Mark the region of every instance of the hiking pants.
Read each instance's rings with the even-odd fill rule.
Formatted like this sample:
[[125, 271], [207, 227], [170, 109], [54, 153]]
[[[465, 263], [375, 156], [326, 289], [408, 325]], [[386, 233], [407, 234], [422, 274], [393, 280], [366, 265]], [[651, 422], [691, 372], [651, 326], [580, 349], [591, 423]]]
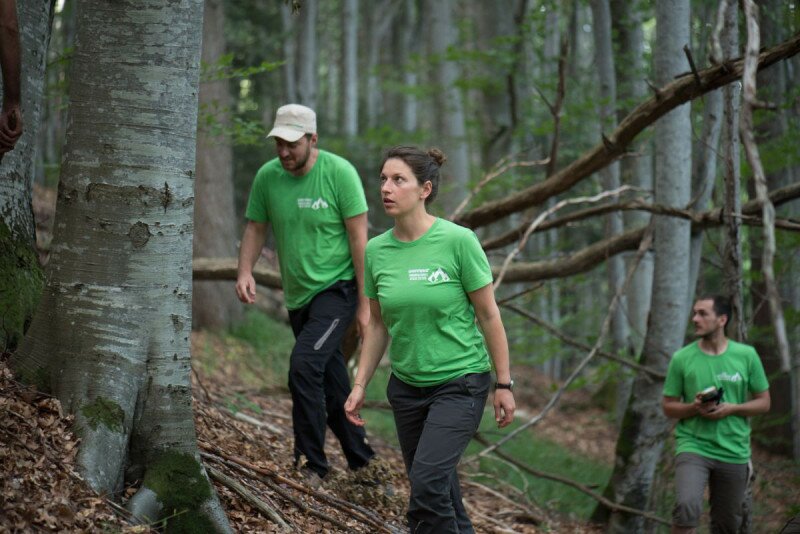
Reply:
[[288, 382], [293, 402], [292, 410], [295, 462], [303, 455], [307, 459], [307, 467], [324, 477], [330, 469], [324, 450], [326, 424], [331, 429], [340, 442], [349, 467], [355, 469], [362, 467], [374, 456], [374, 452], [367, 442], [364, 429], [356, 426], [347, 421], [344, 410], [344, 404], [351, 390], [348, 373], [341, 348], [342, 339], [355, 314], [358, 302], [357, 287], [354, 281], [339, 281], [316, 295], [311, 302], [302, 308], [289, 311], [290, 322], [296, 339], [296, 343], [291, 354]]

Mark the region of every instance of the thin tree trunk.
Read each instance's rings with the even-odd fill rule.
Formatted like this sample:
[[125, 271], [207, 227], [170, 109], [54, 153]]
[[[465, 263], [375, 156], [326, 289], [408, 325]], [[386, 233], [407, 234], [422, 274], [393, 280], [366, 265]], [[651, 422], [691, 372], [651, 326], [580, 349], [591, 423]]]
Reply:
[[455, 17], [455, 9], [453, 0], [428, 0], [428, 9], [432, 25], [430, 34], [432, 54], [436, 57], [435, 80], [439, 88], [437, 92], [437, 129], [442, 135], [442, 146], [448, 158], [444, 173], [442, 203], [449, 214], [466, 194], [469, 181], [469, 154], [463, 98], [460, 89], [455, 85], [460, 77], [459, 67], [455, 62], [447, 58], [448, 49], [457, 45], [457, 27]]
[[[611, 32], [611, 16], [609, 0], [592, 0], [591, 4], [593, 16], [593, 32], [595, 43], [595, 61], [598, 73], [600, 102], [599, 111], [601, 134], [615, 130], [617, 125], [616, 116], [616, 82]], [[612, 351], [618, 353], [622, 351], [629, 352], [628, 341], [629, 330], [627, 320], [627, 306], [623, 296], [612, 317], [611, 330]], [[618, 293], [624, 282], [625, 276], [624, 260], [622, 256], [615, 256], [607, 261], [607, 275], [609, 300]], [[620, 178], [619, 161], [614, 161], [599, 172], [603, 188], [608, 191], [620, 188]], [[621, 211], [606, 216], [606, 238], [617, 236], [623, 232], [623, 219]]]
[[[231, 99], [228, 79], [206, 81], [200, 84], [199, 99], [201, 113], [211, 114], [214, 118], [214, 128], [201, 129], [198, 133], [195, 195], [199, 200], [194, 207], [194, 224], [193, 257], [227, 257], [236, 255], [234, 197], [233, 174], [233, 152], [229, 135]], [[241, 315], [241, 306], [230, 283], [199, 281], [193, 284], [192, 313], [193, 328], [223, 328], [235, 321]], [[225, 53], [225, 15], [222, 0], [205, 0], [202, 62], [213, 66]], [[223, 129], [222, 133], [214, 133], [214, 129]]]
[[403, 97], [403, 132], [413, 132], [417, 129], [418, 121], [418, 99], [411, 89], [417, 88], [418, 80], [418, 67], [412, 63], [413, 54], [419, 52], [419, 37], [421, 26], [417, 0], [404, 0], [402, 11], [403, 15], [403, 22], [400, 26], [402, 54], [401, 61], [403, 72], [403, 82], [406, 88]]
[[[641, 102], [647, 98], [646, 70], [644, 57], [643, 14], [641, 5], [632, 5], [626, 0], [612, 0], [611, 4], [613, 36], [616, 40], [615, 66], [617, 81], [618, 120], [624, 118], [633, 108], [636, 102]], [[634, 354], [638, 355], [642, 349], [650, 306], [652, 288], [653, 262], [652, 252], [647, 252], [640, 261], [626, 295], [626, 303], [630, 328], [630, 342]], [[623, 158], [620, 163], [621, 182], [649, 192], [653, 189], [652, 142], [634, 140], [628, 149], [635, 156]], [[646, 226], [650, 221], [650, 215], [646, 212], [629, 211], [623, 216], [626, 229]], [[622, 397], [627, 402], [630, 387], [620, 387]]]
[[[82, 439], [77, 461], [86, 481], [99, 493], [118, 494], [126, 480], [144, 482], [128, 506], [133, 512], [152, 521], [174, 513], [176, 494], [188, 499], [190, 511], [169, 521], [191, 531], [231, 531], [197, 455], [190, 390], [191, 252], [198, 81], [203, 7], [201, 0], [118, 0], [111, 6], [104, 0], [85, 0], [77, 5], [77, 34], [71, 74], [69, 122], [58, 202], [53, 251], [43, 298], [29, 332], [11, 362], [21, 378], [55, 394], [74, 418]], [[173, 480], [195, 480], [193, 484], [174, 484]]]
[[[723, 265], [723, 276], [725, 291], [731, 302], [731, 315], [727, 332], [728, 336], [737, 341], [746, 340], [742, 292], [742, 278], [743, 274], [740, 225], [741, 215], [740, 164], [739, 115], [739, 102], [741, 97], [738, 83], [726, 85], [723, 91], [723, 101], [725, 121], [721, 143], [724, 157], [724, 208], [726, 224]], [[730, 2], [724, 14], [724, 26], [722, 38], [722, 48], [725, 60], [739, 56], [738, 37], [738, 6], [736, 2]]]
[[318, 84], [318, 78], [317, 74], [318, 62], [317, 27], [318, 10], [319, 10], [318, 0], [303, 0], [302, 6], [300, 10], [300, 30], [298, 38], [297, 62], [298, 74], [298, 90], [299, 102], [313, 109], [317, 106]]
[[5, 154], [0, 165], [0, 325], [0, 349], [4, 352], [16, 349], [30, 323], [40, 298], [44, 280], [35, 249], [35, 228], [32, 207], [33, 174], [45, 85], [45, 61], [50, 38], [52, 2], [22, 2], [18, 10], [18, 24], [20, 32], [21, 72], [21, 107], [23, 114], [24, 130], [13, 151]]
[[297, 42], [296, 17], [292, 12], [292, 7], [282, 2], [280, 8], [282, 27], [283, 55], [284, 59], [284, 83], [287, 102], [292, 103], [298, 102], [299, 97], [297, 87]]
[[355, 137], [358, 133], [358, 45], [358, 32], [359, 4], [358, 0], [344, 0], [342, 15], [343, 41], [343, 82], [344, 86], [343, 97], [343, 114], [344, 134], [348, 137]]
[[[687, 319], [687, 309], [690, 226], [687, 222], [659, 215], [653, 217], [655, 258], [652, 306], [641, 364], [665, 373], [671, 355], [683, 343], [683, 327]], [[648, 378], [636, 377], [630, 401], [617, 442], [615, 468], [604, 495], [618, 502], [637, 509], [647, 509], [655, 471], [669, 426], [661, 411], [662, 383]], [[666, 114], [655, 126], [656, 168], [656, 202], [677, 207], [687, 205], [690, 199], [691, 167], [691, 136], [690, 105], [683, 105]], [[686, 68], [682, 49], [689, 41], [689, 0], [659, 1], [656, 6], [656, 45], [654, 51], [656, 82], [663, 85]], [[608, 521], [608, 532], [642, 532], [645, 528], [643, 518], [609, 512], [600, 506], [595, 513], [595, 519]]]

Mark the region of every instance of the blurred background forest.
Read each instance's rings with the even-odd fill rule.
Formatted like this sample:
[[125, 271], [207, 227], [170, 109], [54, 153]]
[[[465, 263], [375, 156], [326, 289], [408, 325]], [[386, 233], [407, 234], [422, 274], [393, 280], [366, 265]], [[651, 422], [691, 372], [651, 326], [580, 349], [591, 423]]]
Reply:
[[[659, 133], [658, 112], [644, 117], [647, 127], [625, 135], [625, 118], [642, 103], [658, 100], [665, 85], [697, 74], [743, 56], [747, 37], [745, 18], [736, 1], [694, 0], [687, 22], [672, 20], [655, 2], [612, 0], [370, 0], [283, 1], [205, 0], [195, 191], [194, 258], [235, 258], [250, 184], [258, 168], [275, 154], [272, 141], [264, 138], [278, 107], [291, 101], [316, 109], [321, 147], [346, 157], [359, 169], [370, 206], [370, 236], [390, 227], [379, 201], [378, 167], [387, 148], [398, 143], [441, 147], [448, 156], [446, 181], [433, 212], [476, 229], [493, 264], [514, 366], [543, 399], [563, 388], [581, 392], [586, 405], [602, 409], [614, 431], [651, 435], [623, 424], [641, 387], [659, 393], [669, 354], [690, 339], [686, 321], [694, 294], [724, 293], [736, 304], [729, 336], [757, 346], [771, 380], [772, 412], [756, 421], [755, 442], [766, 451], [799, 460], [798, 422], [800, 418], [800, 205], [800, 151], [800, 58], [794, 54], [757, 74], [758, 98], [769, 105], [755, 107], [752, 126], [768, 186], [776, 209], [773, 269], [787, 341], [781, 345], [763, 266], [765, 240], [753, 169], [740, 140], [742, 85], [738, 80], [713, 90], [701, 89], [670, 115], [670, 126]], [[35, 198], [55, 201], [69, 106], [70, 65], [75, 46], [75, 2], [55, 1], [34, 170]], [[264, 326], [235, 299], [232, 282], [194, 281], [192, 306], [193, 328], [223, 335], [252, 328], [275, 333], [278, 326]], [[763, 0], [759, 4], [762, 50], [796, 38], [800, 27], [800, 5], [794, 1]], [[53, 209], [39, 203], [37, 240], [44, 262], [50, 245], [47, 221]], [[280, 323], [280, 291], [262, 288], [262, 311]], [[592, 153], [602, 153], [591, 173], [573, 166]], [[658, 23], [682, 42], [676, 50], [657, 34]], [[275, 259], [265, 250], [264, 265], [276, 269]], [[664, 422], [652, 435], [666, 435]], [[616, 464], [626, 455], [618, 446]], [[607, 480], [609, 462], [599, 479]]]

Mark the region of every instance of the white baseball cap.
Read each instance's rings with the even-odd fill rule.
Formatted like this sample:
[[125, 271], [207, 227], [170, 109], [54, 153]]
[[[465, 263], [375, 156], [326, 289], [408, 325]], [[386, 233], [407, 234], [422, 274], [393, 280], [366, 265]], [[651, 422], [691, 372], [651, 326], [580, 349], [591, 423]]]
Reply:
[[294, 142], [298, 140], [306, 134], [316, 134], [316, 115], [314, 111], [308, 107], [296, 104], [288, 104], [281, 107], [277, 110], [274, 125], [266, 137], [278, 137], [289, 142]]

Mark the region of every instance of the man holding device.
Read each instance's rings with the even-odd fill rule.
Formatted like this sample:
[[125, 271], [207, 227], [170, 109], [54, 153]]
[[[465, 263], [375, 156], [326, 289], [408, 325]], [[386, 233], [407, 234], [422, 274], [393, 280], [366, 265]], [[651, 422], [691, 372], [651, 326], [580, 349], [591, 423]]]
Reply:
[[728, 339], [725, 335], [725, 327], [730, 316], [730, 304], [722, 297], [700, 297], [694, 304], [692, 320], [698, 339], [675, 353], [670, 363], [663, 391], [663, 409], [665, 416], [679, 420], [676, 429], [676, 503], [673, 512], [672, 533], [692, 533], [698, 525], [703, 509], [703, 495], [706, 484], [710, 485], [711, 532], [736, 533], [742, 520], [742, 506], [749, 476], [750, 446], [750, 426], [748, 417], [767, 412], [770, 407], [769, 387], [760, 359], [754, 348]]

